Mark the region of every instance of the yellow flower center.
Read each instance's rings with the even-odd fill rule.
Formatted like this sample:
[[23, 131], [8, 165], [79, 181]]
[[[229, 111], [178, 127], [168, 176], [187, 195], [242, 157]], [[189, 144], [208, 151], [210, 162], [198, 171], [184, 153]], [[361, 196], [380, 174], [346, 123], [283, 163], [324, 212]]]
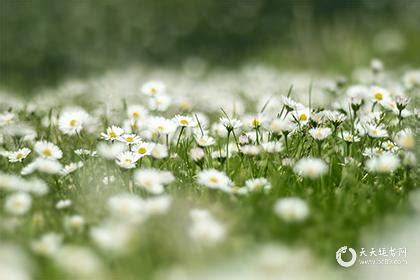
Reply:
[[157, 89], [155, 87], [151, 87], [150, 90], [150, 91], [152, 94], [156, 94], [157, 93]]
[[162, 131], [164, 130], [164, 127], [160, 125], [160, 126], [157, 127], [157, 130]]
[[117, 135], [114, 131], [110, 131], [108, 135], [109, 135], [110, 138], [116, 138], [117, 136]]
[[72, 126], [73, 127], [77, 125], [78, 124], [77, 120], [73, 119], [71, 119], [69, 123], [71, 127]]
[[308, 119], [307, 115], [303, 113], [303, 114], [300, 115], [299, 118], [300, 121], [306, 121]]
[[52, 155], [52, 151], [49, 149], [44, 149], [42, 152], [43, 155], [47, 157], [53, 156]]
[[23, 158], [23, 154], [19, 153], [16, 155], [17, 160], [18, 159], [22, 159]]
[[132, 117], [134, 118], [138, 118], [140, 116], [139, 112], [132, 112]]
[[375, 99], [379, 101], [383, 100], [383, 96], [382, 93], [378, 92], [377, 93], [376, 92], [374, 96], [375, 98]]
[[180, 124], [182, 125], [186, 125], [185, 126], [189, 124], [188, 120], [184, 119], [182, 119], [181, 121], [180, 119]]
[[218, 181], [219, 181], [217, 177], [213, 176], [209, 178], [209, 181], [212, 183], [218, 183]]
[[256, 128], [260, 126], [261, 124], [260, 120], [256, 119], [253, 119], [252, 124], [253, 127]]
[[138, 150], [138, 153], [141, 154], [145, 154], [147, 151], [148, 150], [144, 147], [140, 147]]
[[134, 141], [134, 137], [130, 136], [128, 136], [127, 138], [126, 136], [126, 141], [129, 142], [133, 142]]

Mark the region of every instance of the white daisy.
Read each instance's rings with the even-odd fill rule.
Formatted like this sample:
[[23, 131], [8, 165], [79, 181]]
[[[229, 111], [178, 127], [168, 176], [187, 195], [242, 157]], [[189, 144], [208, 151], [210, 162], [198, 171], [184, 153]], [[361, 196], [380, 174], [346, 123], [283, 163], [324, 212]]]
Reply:
[[155, 145], [154, 143], [143, 142], [141, 141], [135, 145], [131, 147], [131, 151], [135, 152], [136, 153], [141, 157], [147, 156], [151, 154]]
[[189, 228], [188, 233], [192, 240], [203, 246], [213, 246], [219, 243], [225, 239], [226, 232], [224, 226], [215, 219], [207, 210], [198, 209], [194, 209], [190, 211], [190, 216], [193, 222]]
[[270, 153], [277, 153], [283, 150], [283, 145], [281, 142], [277, 141], [268, 141], [270, 142], [265, 142], [261, 144], [262, 147], [265, 152]]
[[117, 126], [112, 126], [107, 128], [106, 133], [103, 133], [102, 131], [101, 135], [103, 139], [113, 141], [115, 140], [124, 133], [124, 130], [121, 128]]
[[58, 159], [62, 158], [63, 154], [60, 148], [54, 144], [50, 142], [42, 140], [35, 143], [34, 149], [37, 154], [44, 158], [49, 159]]
[[176, 130], [176, 126], [173, 121], [162, 117], [152, 117], [148, 119], [147, 123], [149, 130], [158, 135], [167, 135], [174, 132]]
[[127, 113], [129, 118], [132, 120], [142, 120], [146, 119], [148, 113], [146, 109], [141, 105], [129, 105], [127, 109]]
[[173, 120], [177, 126], [182, 127], [193, 127], [197, 125], [196, 121], [190, 117], [187, 116], [177, 115], [173, 118]]
[[347, 131], [343, 131], [343, 132], [338, 134], [338, 136], [346, 142], [351, 143], [355, 142], [359, 142], [360, 141], [360, 137], [356, 136], [358, 135], [353, 135], [351, 132]]
[[330, 128], [326, 127], [328, 128], [316, 127], [318, 128], [313, 128], [309, 130], [310, 135], [316, 140], [320, 140], [319, 141], [326, 139], [329, 135], [330, 136], [332, 132]]
[[262, 191], [266, 192], [270, 190], [271, 189], [271, 185], [269, 181], [265, 178], [255, 178], [251, 179], [248, 179], [245, 183], [244, 189], [245, 188], [246, 188], [248, 192]]
[[12, 194], [7, 197], [6, 198], [4, 207], [6, 212], [7, 212], [14, 215], [22, 215], [26, 213], [30, 210], [32, 202], [32, 199], [30, 195], [26, 193], [22, 192], [20, 193], [16, 193]]
[[305, 108], [294, 111], [293, 111], [292, 115], [294, 120], [303, 125], [307, 124], [309, 122], [310, 116], [310, 112], [309, 108]]
[[168, 95], [162, 94], [158, 95], [153, 98], [149, 99], [148, 104], [150, 110], [159, 111], [166, 111], [171, 104], [171, 99]]
[[27, 175], [37, 171], [44, 173], [51, 174], [59, 174], [63, 168], [61, 163], [54, 159], [43, 158], [39, 157], [41, 158], [37, 158], [29, 164], [22, 169], [21, 172], [22, 175]]
[[73, 162], [67, 165], [66, 165], [61, 169], [60, 174], [63, 176], [65, 176], [79, 169], [84, 166], [84, 163], [80, 161], [78, 162]]
[[131, 169], [136, 167], [136, 163], [140, 158], [140, 156], [136, 153], [130, 151], [126, 151], [121, 153], [116, 156], [116, 163], [121, 167], [125, 169]]
[[198, 146], [199, 145], [201, 147], [206, 147], [211, 146], [215, 144], [215, 139], [213, 137], [206, 135], [195, 135], [194, 138]]
[[151, 96], [156, 96], [162, 94], [164, 94], [166, 91], [166, 85], [161, 81], [148, 81], [141, 86], [141, 92], [146, 95]]
[[134, 181], [136, 185], [140, 187], [153, 194], [159, 194], [163, 193], [165, 185], [169, 184], [175, 180], [175, 179], [171, 172], [167, 171], [163, 171], [156, 169], [149, 168], [151, 169], [140, 169], [135, 172], [134, 177]]
[[117, 140], [128, 145], [133, 145], [137, 144], [141, 141], [141, 137], [135, 134], [123, 134], [117, 138]]
[[400, 148], [407, 150], [414, 149], [415, 147], [415, 138], [411, 129], [407, 128], [398, 132], [395, 137], [395, 141]]
[[311, 178], [313, 179], [323, 175], [327, 172], [328, 168], [327, 164], [321, 159], [317, 158], [302, 158], [295, 164], [294, 169], [295, 173], [302, 176]]
[[388, 132], [386, 130], [383, 125], [375, 126], [377, 125], [367, 125], [367, 133], [370, 137], [375, 138], [383, 138], [388, 136]]
[[9, 152], [7, 155], [9, 162], [21, 162], [28, 156], [31, 151], [31, 150], [27, 148], [23, 148], [13, 152]]
[[152, 150], [151, 154], [153, 158], [160, 159], [168, 157], [168, 150], [166, 145], [159, 144], [155, 144]]
[[220, 189], [224, 191], [229, 191], [231, 186], [232, 186], [232, 183], [230, 179], [224, 172], [213, 169], [208, 169], [200, 171], [197, 175], [197, 182], [201, 185], [203, 185], [207, 187], [212, 188]]
[[80, 132], [83, 128], [83, 126], [88, 120], [89, 116], [85, 111], [81, 110], [77, 110], [75, 111], [66, 111], [61, 114], [58, 121], [58, 126], [59, 128], [64, 134], [73, 135]]
[[235, 130], [239, 129], [242, 125], [242, 123], [240, 120], [233, 118], [222, 117], [221, 116], [220, 121], [222, 124], [228, 131]]
[[303, 199], [296, 197], [287, 197], [289, 198], [284, 198], [277, 200], [274, 206], [274, 211], [276, 215], [277, 215], [286, 222], [299, 222], [303, 221], [308, 217], [309, 213], [309, 208], [307, 204]]
[[366, 167], [368, 171], [382, 173], [390, 173], [397, 169], [399, 167], [400, 163], [398, 157], [391, 153], [387, 152], [375, 157], [369, 158], [366, 162]]
[[126, 148], [127, 147], [123, 144], [119, 142], [111, 144], [103, 143], [105, 142], [99, 142], [97, 146], [97, 151], [100, 156], [106, 159], [112, 160], [116, 158], [117, 155], [123, 152]]

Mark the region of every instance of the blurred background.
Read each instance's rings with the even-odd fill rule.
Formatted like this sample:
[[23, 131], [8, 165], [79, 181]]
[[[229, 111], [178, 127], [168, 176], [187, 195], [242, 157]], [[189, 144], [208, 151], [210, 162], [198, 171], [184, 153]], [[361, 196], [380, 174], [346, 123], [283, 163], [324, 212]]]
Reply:
[[1, 23], [0, 28], [0, 87], [28, 95], [41, 87], [55, 86], [65, 79], [87, 77], [100, 74], [105, 71], [139, 65], [177, 68], [189, 63], [203, 63], [209, 67], [235, 67], [248, 63], [264, 63], [283, 69], [307, 69], [317, 71], [332, 71], [344, 73], [356, 66], [368, 63], [372, 57], [382, 59], [388, 67], [406, 65], [413, 68], [420, 66], [420, 0], [353, 0], [335, 1], [319, 0], [315, 1], [245, 0], [238, 1], [222, 0], [154, 0], [128, 1], [100, 0], [96, 1], [0, 0]]

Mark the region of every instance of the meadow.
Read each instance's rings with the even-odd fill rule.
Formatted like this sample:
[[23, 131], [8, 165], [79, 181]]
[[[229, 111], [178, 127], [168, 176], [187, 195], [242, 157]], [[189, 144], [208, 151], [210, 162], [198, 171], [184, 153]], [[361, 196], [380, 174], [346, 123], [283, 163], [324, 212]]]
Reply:
[[380, 60], [373, 60], [371, 64], [356, 68], [347, 76], [336, 76], [329, 73], [315, 75], [303, 71], [285, 72], [266, 66], [250, 64], [237, 70], [207, 71], [198, 60], [181, 71], [137, 67], [113, 71], [91, 78], [64, 81], [56, 88], [39, 90], [34, 96], [23, 97], [4, 90], [0, 96], [0, 236], [0, 279], [319, 279], [341, 279], [350, 275], [336, 264], [335, 253], [340, 246], [361, 247], [373, 226], [380, 231], [402, 219], [419, 217], [420, 193], [417, 187], [416, 132], [419, 116], [417, 102], [420, 90], [420, 71], [413, 69], [387, 69]]

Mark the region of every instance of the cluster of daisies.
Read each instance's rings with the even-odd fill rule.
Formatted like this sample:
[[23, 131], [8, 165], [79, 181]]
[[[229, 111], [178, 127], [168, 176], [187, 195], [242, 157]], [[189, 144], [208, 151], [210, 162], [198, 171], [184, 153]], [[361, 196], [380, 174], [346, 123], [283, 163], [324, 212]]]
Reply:
[[[3, 209], [2, 216], [21, 217], [31, 214], [31, 205], [39, 200], [57, 198], [46, 193], [60, 193], [61, 199], [52, 202], [56, 211], [66, 211], [74, 207], [72, 199], [66, 196], [71, 189], [66, 185], [75, 185], [83, 175], [99, 185], [118, 186], [118, 191], [107, 198], [104, 213], [100, 221], [88, 222], [81, 214], [66, 215], [63, 228], [70, 233], [87, 231], [92, 247], [66, 244], [63, 233], [48, 231], [28, 242], [32, 252], [48, 257], [66, 272], [86, 277], [103, 269], [100, 259], [94, 252], [93, 247], [118, 255], [131, 251], [137, 239], [140, 226], [157, 215], [165, 215], [178, 195], [186, 193], [201, 196], [210, 192], [239, 199], [255, 194], [271, 196], [276, 189], [288, 187], [276, 185], [273, 176], [277, 174], [288, 177], [297, 184], [325, 184], [324, 177], [338, 176], [332, 172], [335, 166], [356, 168], [360, 177], [378, 180], [384, 176], [392, 176], [402, 181], [416, 166], [414, 126], [419, 117], [419, 112], [410, 101], [419, 93], [420, 76], [418, 71], [408, 72], [401, 81], [389, 84], [381, 79], [381, 69], [375, 69], [370, 83], [344, 85], [341, 80], [316, 88], [309, 86], [305, 90], [292, 86], [281, 95], [275, 90], [263, 100], [258, 96], [248, 95], [233, 101], [230, 96], [217, 93], [214, 102], [222, 104], [215, 109], [202, 95], [194, 107], [194, 100], [176, 100], [172, 91], [161, 81], [149, 81], [137, 88], [134, 95], [118, 95], [96, 108], [77, 106], [60, 109], [39, 109], [33, 104], [15, 107], [0, 114], [0, 187]], [[227, 239], [228, 227], [210, 211], [201, 207], [189, 209], [189, 222], [185, 235], [201, 247], [214, 246]], [[310, 204], [305, 197], [291, 193], [286, 197], [276, 197], [275, 203], [267, 206], [284, 223], [304, 223], [311, 215]], [[327, 106], [318, 104], [316, 95], [321, 90], [328, 95]], [[79, 86], [65, 90], [81, 91]], [[64, 263], [63, 258], [74, 260]]]

